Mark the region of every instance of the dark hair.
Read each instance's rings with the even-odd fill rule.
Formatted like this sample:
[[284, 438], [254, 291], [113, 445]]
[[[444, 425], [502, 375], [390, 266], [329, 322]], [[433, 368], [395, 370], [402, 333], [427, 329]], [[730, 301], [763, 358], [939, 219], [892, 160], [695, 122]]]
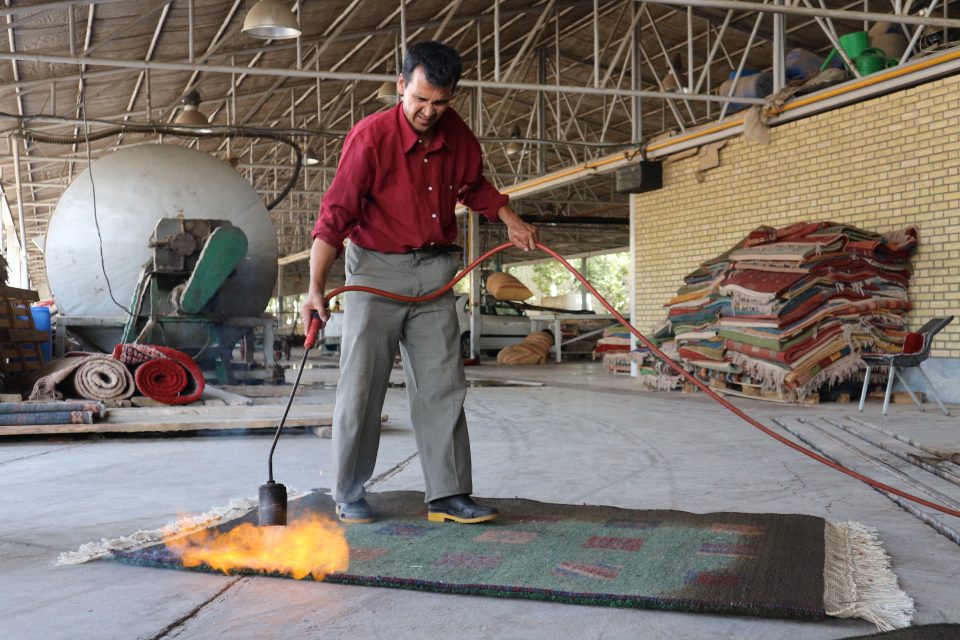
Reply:
[[457, 51], [450, 47], [441, 43], [433, 41], [426, 41], [411, 45], [404, 56], [402, 72], [405, 81], [410, 82], [413, 71], [418, 67], [423, 67], [426, 79], [431, 85], [438, 87], [455, 87], [460, 78], [462, 71], [462, 61]]

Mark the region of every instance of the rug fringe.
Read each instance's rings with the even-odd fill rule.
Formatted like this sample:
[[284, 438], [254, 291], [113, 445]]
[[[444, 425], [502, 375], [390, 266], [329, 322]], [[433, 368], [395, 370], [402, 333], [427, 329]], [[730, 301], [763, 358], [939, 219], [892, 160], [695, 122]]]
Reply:
[[776, 390], [784, 388], [788, 370], [776, 365], [731, 350], [726, 353], [734, 364], [738, 366], [765, 390]]
[[884, 550], [875, 529], [856, 522], [827, 522], [825, 528], [824, 605], [827, 615], [842, 618], [860, 618], [873, 622], [881, 632], [909, 626], [915, 610], [912, 598], [899, 588], [897, 577], [890, 567], [890, 559]]
[[[113, 551], [127, 551], [141, 546], [155, 543], [210, 526], [213, 522], [227, 522], [247, 514], [250, 510], [258, 507], [259, 499], [246, 497], [231, 500], [228, 505], [214, 508], [202, 514], [184, 516], [157, 529], [149, 530], [141, 530], [129, 535], [110, 539], [104, 538], [81, 545], [76, 551], [61, 552], [55, 565], [69, 565], [80, 564], [110, 556]], [[288, 489], [288, 500], [301, 497], [309, 492], [296, 489]]]
[[830, 388], [842, 382], [854, 378], [860, 371], [865, 370], [866, 364], [859, 355], [852, 354], [839, 359], [818, 373], [810, 380], [796, 389], [797, 397], [801, 400], [821, 387], [825, 384]]

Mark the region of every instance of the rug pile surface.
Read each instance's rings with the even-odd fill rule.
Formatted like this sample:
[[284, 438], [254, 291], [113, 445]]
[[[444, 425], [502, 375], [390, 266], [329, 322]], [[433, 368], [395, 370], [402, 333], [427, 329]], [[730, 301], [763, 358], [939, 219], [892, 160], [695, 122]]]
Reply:
[[[346, 527], [350, 553], [349, 569], [326, 576], [326, 582], [606, 606], [643, 608], [819, 620], [830, 616], [867, 619], [884, 630], [908, 625], [913, 612], [913, 602], [900, 588], [874, 531], [853, 522], [837, 523], [806, 515], [723, 513], [698, 514], [664, 510], [631, 510], [612, 507], [552, 504], [520, 499], [486, 499], [501, 510], [501, 519], [478, 526], [428, 523], [420, 492], [387, 492], [367, 496], [381, 518], [375, 524]], [[133, 536], [141, 545], [100, 543], [99, 553], [130, 564], [184, 569], [178, 554], [158, 540], [180, 535], [166, 528], [162, 537]], [[290, 519], [318, 513], [334, 518], [334, 503], [326, 493], [315, 491], [290, 502]], [[227, 521], [215, 521], [208, 526], [222, 531], [256, 519], [256, 508]], [[98, 556], [88, 548], [85, 560]], [[241, 570], [234, 573], [263, 574], [259, 571]]]

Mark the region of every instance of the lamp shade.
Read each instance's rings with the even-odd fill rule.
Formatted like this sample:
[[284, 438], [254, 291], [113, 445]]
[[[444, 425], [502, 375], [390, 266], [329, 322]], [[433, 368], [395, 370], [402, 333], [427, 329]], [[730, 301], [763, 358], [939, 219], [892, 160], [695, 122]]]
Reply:
[[380, 102], [386, 104], [397, 104], [399, 101], [396, 84], [388, 81], [382, 83], [377, 92], [376, 99]]
[[[523, 144], [517, 140], [515, 140], [506, 144], [505, 150], [507, 155], [512, 157], [521, 153], [523, 149]], [[516, 139], [520, 137], [520, 131], [519, 127], [515, 126], [511, 129], [510, 137]]]
[[314, 166], [319, 165], [321, 161], [317, 153], [311, 148], [307, 148], [303, 153], [303, 164], [310, 166]]
[[198, 110], [197, 106], [190, 104], [186, 104], [176, 118], [174, 123], [180, 125], [208, 125], [209, 123], [207, 118], [203, 113]]
[[249, 11], [245, 18], [242, 32], [247, 35], [258, 38], [267, 39], [286, 39], [295, 38], [301, 35], [301, 31], [297, 23], [296, 15], [280, 0], [259, 0]]

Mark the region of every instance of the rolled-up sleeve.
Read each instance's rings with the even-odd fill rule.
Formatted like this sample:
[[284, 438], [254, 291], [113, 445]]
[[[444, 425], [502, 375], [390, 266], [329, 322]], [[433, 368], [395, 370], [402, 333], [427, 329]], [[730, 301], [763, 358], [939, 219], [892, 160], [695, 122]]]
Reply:
[[319, 215], [312, 233], [312, 238], [319, 238], [336, 248], [338, 257], [343, 249], [343, 241], [361, 218], [363, 202], [370, 190], [375, 174], [376, 159], [373, 147], [363, 134], [357, 135], [352, 131], [345, 139], [335, 177], [322, 198]]
[[472, 144], [468, 145], [468, 155], [466, 167], [466, 175], [458, 194], [458, 199], [461, 203], [484, 216], [491, 222], [497, 222], [499, 218], [499, 209], [509, 203], [509, 196], [501, 193], [486, 180], [482, 172], [482, 154], [479, 143], [474, 139]]

